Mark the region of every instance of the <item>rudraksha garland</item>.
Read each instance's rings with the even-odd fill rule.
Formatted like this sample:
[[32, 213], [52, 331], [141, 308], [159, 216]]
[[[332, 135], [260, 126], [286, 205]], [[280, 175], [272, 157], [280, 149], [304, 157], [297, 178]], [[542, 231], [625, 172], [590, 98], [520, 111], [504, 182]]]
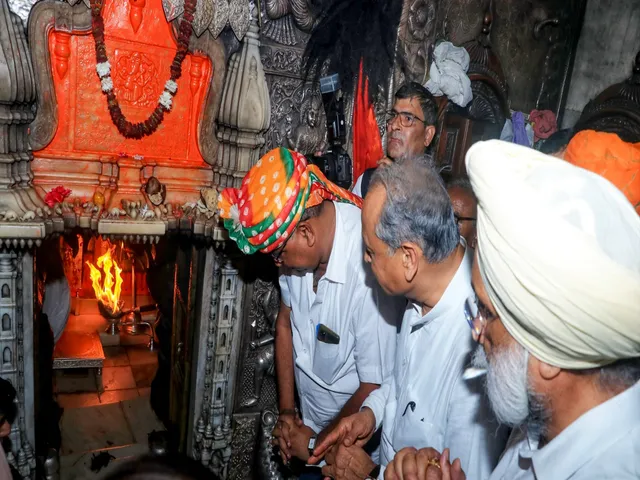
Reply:
[[178, 47], [170, 68], [171, 76], [167, 82], [155, 108], [147, 120], [137, 123], [128, 122], [122, 112], [113, 87], [113, 83], [110, 73], [110, 64], [107, 56], [104, 35], [104, 23], [101, 12], [104, 0], [90, 0], [92, 23], [92, 32], [95, 43], [96, 57], [96, 70], [101, 82], [102, 91], [107, 97], [107, 103], [111, 118], [120, 133], [126, 138], [140, 139], [153, 133], [163, 121], [165, 112], [169, 112], [172, 104], [172, 98], [177, 92], [177, 81], [182, 75], [182, 64], [187, 55], [189, 43], [193, 28], [192, 24], [198, 0], [185, 0], [183, 17], [180, 23], [178, 31]]

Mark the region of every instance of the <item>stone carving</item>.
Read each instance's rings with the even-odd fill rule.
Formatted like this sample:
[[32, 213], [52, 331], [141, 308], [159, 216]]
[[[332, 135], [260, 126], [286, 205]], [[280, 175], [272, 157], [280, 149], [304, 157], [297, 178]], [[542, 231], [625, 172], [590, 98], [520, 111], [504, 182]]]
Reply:
[[406, 80], [416, 81], [422, 84], [427, 80], [429, 52], [434, 40], [436, 12], [436, 0], [409, 0], [404, 2], [400, 23], [400, 33], [399, 44], [404, 60], [404, 72]]
[[234, 421], [233, 436], [231, 446], [232, 455], [229, 465], [228, 480], [245, 480], [253, 477], [252, 473], [255, 459], [254, 455], [256, 439], [257, 438], [260, 421], [260, 414], [255, 413], [253, 414], [242, 414], [234, 415]]
[[[232, 433], [230, 416], [234, 388], [233, 373], [235, 361], [233, 356], [237, 350], [233, 347], [234, 332], [238, 329], [238, 314], [239, 304], [242, 298], [242, 289], [237, 270], [233, 268], [228, 260], [220, 259], [214, 262], [207, 330], [204, 372], [199, 372], [204, 390], [201, 394], [200, 409], [195, 426], [192, 448], [193, 456], [222, 479], [227, 478], [228, 464], [231, 454], [231, 443]], [[220, 260], [225, 264], [220, 267]]]
[[121, 102], [125, 103], [138, 107], [155, 107], [161, 88], [159, 75], [153, 60], [141, 52], [132, 52], [120, 50], [115, 51], [116, 60], [112, 75], [115, 89]]
[[[267, 14], [270, 19], [274, 20], [284, 19], [289, 15], [296, 27], [305, 32], [310, 32], [316, 24], [318, 20], [320, 10], [316, 5], [319, 3], [312, 0], [266, 0], [265, 5]], [[279, 41], [275, 37], [274, 40]]]
[[[193, 185], [192, 193], [196, 199], [200, 189], [211, 184], [212, 170], [205, 168], [191, 170], [190, 182], [180, 181], [180, 188], [171, 188], [178, 176], [160, 174], [158, 170], [168, 172], [176, 166], [175, 160], [186, 161], [201, 165], [203, 160], [211, 165], [216, 162], [218, 145], [215, 130], [226, 66], [223, 43], [209, 35], [192, 38], [190, 47], [199, 54], [190, 54], [186, 61], [190, 67], [185, 86], [175, 101], [173, 114], [168, 116], [163, 125], [175, 131], [176, 136], [156, 136], [130, 144], [111, 134], [113, 129], [102, 95], [95, 103], [82, 101], [88, 95], [102, 94], [95, 92], [95, 69], [88, 62], [95, 61], [94, 45], [90, 36], [84, 35], [91, 27], [90, 12], [81, 4], [71, 7], [66, 3], [47, 0], [35, 4], [30, 16], [29, 31], [29, 45], [36, 64], [35, 74], [38, 91], [38, 105], [36, 117], [32, 123], [29, 141], [37, 156], [50, 145], [56, 136], [70, 130], [65, 119], [57, 110], [67, 110], [75, 102], [76, 115], [101, 119], [91, 122], [92, 130], [81, 130], [88, 122], [74, 122], [76, 144], [93, 147], [99, 139], [106, 156], [118, 156], [129, 151], [129, 156], [142, 155], [145, 159], [134, 165], [138, 170], [136, 177], [140, 184], [140, 168], [144, 166], [143, 179], [153, 175], [168, 185], [168, 195], [174, 195], [188, 185]], [[164, 22], [164, 15], [157, 4], [146, 4], [144, 18], [160, 20], [142, 22], [138, 35], [148, 35], [153, 28], [166, 33], [154, 36], [155, 44], [137, 43], [126, 40], [130, 33], [117, 31], [119, 23], [112, 27], [113, 37], [110, 44], [125, 55], [130, 56], [135, 52], [141, 52], [153, 62], [160, 78], [163, 71], [159, 66], [171, 56], [169, 47], [175, 48], [175, 41], [170, 33], [172, 27]], [[51, 31], [71, 34], [76, 41], [71, 43], [72, 54], [68, 62], [75, 63], [77, 88], [68, 91], [58, 88], [58, 76], [52, 68], [49, 37]], [[90, 199], [96, 184], [109, 189], [117, 184], [118, 171], [113, 164], [106, 162], [97, 168], [93, 165], [85, 171], [96, 172], [76, 177], [74, 193]], [[142, 72], [143, 61], [129, 90], [138, 91], [149, 75]], [[83, 154], [74, 150], [65, 152], [64, 157], [75, 161]], [[64, 168], [76, 167], [72, 171], [77, 172], [77, 164], [72, 162]], [[171, 150], [171, 161], [161, 159]], [[116, 59], [111, 69], [119, 70]], [[129, 97], [135, 100], [140, 93], [134, 93]], [[76, 96], [78, 91], [83, 92], [83, 99]], [[186, 200], [171, 197], [172, 202]], [[60, 120], [66, 123], [58, 129]], [[149, 85], [159, 81], [153, 78]], [[118, 14], [112, 11], [106, 16]]]
[[261, 49], [261, 58], [265, 72], [268, 74], [288, 74], [294, 76], [299, 76], [302, 57], [302, 50], [294, 48], [286, 48], [275, 46], [263, 46]]
[[309, 95], [301, 108], [299, 124], [291, 131], [287, 133], [287, 139], [290, 148], [303, 154], [313, 154], [319, 151], [324, 151], [325, 143], [326, 124], [323, 105], [321, 99], [315, 95]]
[[249, 29], [252, 15], [250, 11], [249, 2], [246, 0], [229, 0], [229, 25], [236, 36], [238, 40], [242, 40]]
[[217, 135], [221, 145], [218, 151], [218, 161], [214, 168], [214, 182], [221, 187], [235, 187], [239, 186], [245, 174], [258, 161], [260, 149], [264, 144], [264, 133], [269, 126], [271, 108], [264, 70], [260, 58], [257, 18], [254, 10], [250, 29], [243, 41], [242, 49], [234, 54], [230, 59], [228, 72], [223, 90]]
[[482, 27], [482, 20], [483, 14], [486, 9], [487, 0], [448, 0], [439, 2], [437, 17], [437, 26], [436, 37], [445, 39], [451, 42], [455, 45], [461, 45], [476, 38], [480, 34]]
[[256, 405], [259, 401], [265, 377], [268, 375], [274, 375], [275, 366], [274, 345], [275, 324], [278, 313], [280, 301], [276, 286], [257, 279], [256, 283], [265, 283], [264, 287], [261, 285], [256, 285], [256, 299], [266, 324], [267, 332], [250, 342], [250, 348], [257, 351], [254, 366], [254, 375], [253, 390], [251, 394], [242, 402], [242, 406], [249, 407]]
[[[13, 451], [8, 453], [7, 457], [23, 478], [28, 480], [35, 472], [35, 457], [32, 446], [35, 441], [33, 399], [33, 325], [24, 322], [24, 317], [31, 318], [33, 306], [29, 304], [23, 305], [23, 297], [33, 298], [32, 257], [21, 252], [15, 253], [0, 253], [0, 281], [3, 296], [0, 300], [0, 311], [9, 318], [9, 322], [2, 321], [3, 331], [0, 340], [0, 350], [2, 357], [2, 377], [12, 383], [17, 393], [18, 415], [12, 426], [10, 437]], [[31, 269], [24, 269], [25, 262], [31, 265]]]
[[[272, 75], [268, 79], [272, 105], [271, 116], [271, 128], [267, 133], [264, 151], [280, 146], [288, 146], [292, 149], [297, 142], [297, 136], [301, 137], [300, 146], [307, 147], [303, 143], [311, 146], [324, 143], [326, 132], [326, 124], [324, 110], [318, 103], [316, 91], [311, 84], [303, 84], [299, 79]], [[316, 119], [309, 122], [309, 115]], [[315, 127], [311, 127], [309, 123], [315, 123]], [[304, 153], [314, 153], [313, 149]], [[314, 107], [311, 102], [317, 102]], [[314, 113], [309, 112], [313, 109]]]
[[[0, 37], [0, 139], [0, 162], [4, 165], [0, 173], [0, 210], [5, 211], [3, 221], [13, 221], [24, 218], [27, 212], [42, 208], [43, 204], [33, 188], [31, 165], [33, 157], [30, 151], [28, 139], [29, 125], [34, 117], [33, 105], [37, 99], [31, 59], [26, 41], [23, 25], [19, 17], [10, 11], [6, 0], [0, 0], [0, 29], [3, 33]], [[43, 222], [42, 229], [46, 228]]]
[[8, 2], [9, 6], [14, 13], [18, 15], [25, 25], [31, 8], [36, 0], [9, 0]]
[[[248, 0], [199, 0], [194, 17], [193, 25], [195, 34], [199, 37], [208, 29], [213, 37], [217, 38], [226, 26], [230, 26], [238, 40], [242, 40], [249, 29], [250, 19], [250, 5]], [[184, 12], [184, 0], [162, 0], [162, 4], [165, 15], [168, 21], [172, 21], [181, 16]]]
[[261, 477], [266, 480], [281, 480], [286, 478], [280, 470], [282, 463], [277, 457], [271, 444], [272, 436], [272, 432], [278, 417], [274, 411], [267, 409], [261, 414], [261, 424], [260, 441], [258, 450], [259, 456], [259, 465]]

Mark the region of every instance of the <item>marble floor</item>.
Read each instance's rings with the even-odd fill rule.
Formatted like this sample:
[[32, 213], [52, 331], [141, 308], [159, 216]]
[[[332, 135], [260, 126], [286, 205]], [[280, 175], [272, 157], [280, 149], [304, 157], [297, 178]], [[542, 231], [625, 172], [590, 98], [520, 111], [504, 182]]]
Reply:
[[[146, 453], [148, 449], [147, 435], [153, 431], [162, 431], [164, 427], [154, 414], [149, 404], [150, 386], [157, 370], [157, 352], [149, 351], [145, 343], [132, 341], [146, 337], [130, 337], [126, 344], [104, 347], [105, 359], [101, 377], [96, 375], [96, 369], [57, 370], [54, 375], [54, 387], [57, 403], [64, 409], [60, 423], [62, 438], [60, 456], [61, 480], [71, 480], [101, 477], [124, 460]], [[91, 468], [95, 457], [103, 451], [113, 457], [108, 466], [97, 472]]]

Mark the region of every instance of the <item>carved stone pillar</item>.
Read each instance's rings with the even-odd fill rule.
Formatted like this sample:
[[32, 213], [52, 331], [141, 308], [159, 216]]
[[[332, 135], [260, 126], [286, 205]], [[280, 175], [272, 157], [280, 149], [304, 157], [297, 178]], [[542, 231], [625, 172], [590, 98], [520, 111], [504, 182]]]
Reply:
[[264, 132], [268, 129], [271, 109], [269, 95], [259, 49], [260, 43], [256, 12], [253, 10], [250, 28], [244, 39], [242, 48], [231, 57], [223, 91], [218, 124], [217, 137], [220, 143], [217, 163], [214, 167], [214, 183], [222, 187], [239, 186], [245, 174], [258, 160], [260, 149], [265, 142]]
[[[28, 141], [28, 127], [34, 116], [34, 104], [36, 100], [36, 93], [32, 65], [22, 23], [19, 17], [10, 11], [6, 0], [0, 0], [0, 222], [8, 222], [17, 223], [13, 229], [3, 231], [0, 238], [42, 238], [46, 223], [36, 216], [36, 210], [43, 217], [42, 209], [43, 205], [32, 186], [31, 162], [33, 158]], [[29, 221], [30, 226], [25, 229], [20, 228], [19, 221]]]
[[239, 344], [242, 328], [240, 321], [244, 318], [243, 303], [245, 297], [244, 284], [239, 275], [239, 271], [232, 266], [228, 258], [211, 247], [206, 253], [204, 283], [202, 289], [203, 295], [198, 323], [196, 327], [195, 338], [205, 339], [194, 347], [195, 380], [192, 386], [189, 427], [194, 434], [189, 439], [187, 448], [190, 454], [222, 479], [227, 478], [232, 449], [232, 424], [231, 418], [234, 402], [235, 382], [238, 365]]
[[4, 379], [10, 381], [17, 393], [18, 414], [12, 426], [10, 437], [12, 449], [7, 455], [8, 461], [16, 468], [23, 478], [30, 478], [35, 471], [36, 462], [34, 450], [35, 438], [33, 325], [33, 303], [23, 302], [24, 298], [33, 298], [33, 255], [23, 252], [9, 252], [5, 251], [0, 254], [0, 360], [0, 375]]

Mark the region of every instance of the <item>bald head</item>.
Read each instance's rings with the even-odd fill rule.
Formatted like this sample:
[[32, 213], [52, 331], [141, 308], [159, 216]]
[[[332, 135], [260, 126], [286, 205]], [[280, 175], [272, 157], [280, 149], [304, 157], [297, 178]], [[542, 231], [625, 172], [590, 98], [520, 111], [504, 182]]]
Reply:
[[464, 176], [458, 176], [448, 180], [446, 184], [448, 193], [452, 204], [457, 225], [461, 236], [464, 237], [467, 243], [470, 247], [475, 248], [476, 242], [477, 199], [476, 198], [468, 178]]

